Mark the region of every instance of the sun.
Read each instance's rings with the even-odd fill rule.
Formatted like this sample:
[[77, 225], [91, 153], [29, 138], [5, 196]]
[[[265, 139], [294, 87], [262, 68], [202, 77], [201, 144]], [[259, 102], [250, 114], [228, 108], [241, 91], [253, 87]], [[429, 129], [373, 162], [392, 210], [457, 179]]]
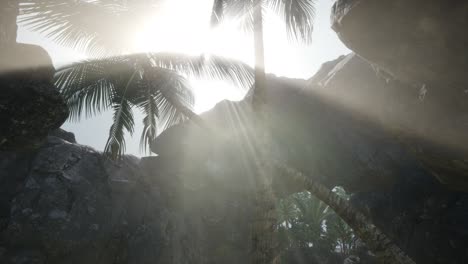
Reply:
[[[245, 35], [237, 30], [234, 24], [228, 23], [219, 27], [214, 29], [210, 28], [209, 21], [211, 14], [211, 10], [212, 0], [201, 0], [197, 1], [189, 0], [171, 0], [161, 7], [158, 13], [149, 18], [142, 29], [137, 32], [134, 38], [134, 45], [133, 52], [173, 52], [191, 55], [200, 55], [200, 54], [221, 56], [243, 61], [252, 65], [253, 52], [250, 43]], [[217, 102], [224, 99], [235, 100], [241, 100], [246, 91], [223, 82], [206, 80], [190, 80], [194, 89], [196, 100], [195, 110], [199, 113], [207, 110], [214, 106]], [[183, 9], [179, 8], [184, 5]]]
[[[201, 0], [197, 1], [189, 0], [176, 0], [167, 2], [160, 9], [158, 13], [154, 14], [145, 24], [144, 28], [138, 31], [134, 39], [134, 50], [137, 52], [162, 52], [166, 51], [182, 53], [191, 55], [208, 54], [214, 54], [245, 61], [249, 61], [252, 56], [252, 50], [247, 37], [237, 29], [233, 23], [226, 23], [219, 27], [214, 29], [209, 28], [212, 0]], [[184, 6], [183, 10], [179, 6]]]
[[[253, 41], [252, 36], [240, 30], [237, 23], [228, 21], [216, 28], [212, 29], [209, 24], [213, 0], [171, 0], [164, 3], [153, 16], [149, 18], [142, 29], [137, 31], [134, 40], [134, 52], [173, 52], [191, 55], [216, 55], [242, 61], [253, 67]], [[265, 36], [266, 72], [291, 71], [287, 54], [291, 54], [287, 49], [289, 48], [283, 28], [278, 18], [266, 13]], [[218, 101], [224, 99], [239, 99], [239, 93], [230, 91], [237, 88], [221, 82], [216, 82], [216, 86], [223, 92], [216, 92], [208, 79], [192, 83], [195, 91], [196, 101], [196, 108], [198, 112], [206, 110], [213, 106]], [[203, 88], [202, 86], [211, 88]]]

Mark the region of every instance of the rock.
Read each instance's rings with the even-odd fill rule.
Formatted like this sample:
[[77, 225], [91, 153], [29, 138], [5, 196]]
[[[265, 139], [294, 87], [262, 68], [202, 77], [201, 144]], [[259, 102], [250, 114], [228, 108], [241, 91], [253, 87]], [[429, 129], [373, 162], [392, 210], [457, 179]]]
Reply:
[[[395, 176], [399, 174], [398, 164], [411, 158], [397, 141], [379, 125], [367, 116], [348, 110], [320, 95], [317, 88], [307, 88], [306, 82], [281, 79], [269, 76], [268, 100], [271, 117], [269, 125], [271, 132], [275, 151], [271, 153], [271, 159], [283, 161], [303, 171], [331, 188], [338, 185], [343, 186], [352, 191], [361, 191], [391, 187]], [[183, 166], [176, 164], [174, 169], [185, 171], [203, 170], [214, 178], [222, 177], [233, 186], [251, 186], [255, 171], [255, 150], [257, 142], [249, 103], [245, 101], [237, 102], [225, 102], [220, 103], [212, 110], [202, 116], [209, 125], [220, 136], [216, 138], [191, 124], [178, 125], [163, 132], [152, 146], [159, 156], [170, 161], [182, 158], [193, 162]], [[355, 67], [360, 65], [352, 63], [358, 73], [363, 72], [370, 75], [361, 75], [348, 82], [371, 82], [367, 89], [379, 81], [372, 69]], [[280, 182], [276, 185], [285, 189], [276, 191], [285, 194], [296, 191], [303, 186], [291, 186], [286, 182]], [[197, 181], [191, 174], [186, 173], [188, 181]], [[350, 89], [345, 95], [352, 95]]]
[[347, 258], [346, 258], [343, 263], [344, 264], [357, 264], [361, 263], [360, 258], [357, 256], [351, 256]]
[[369, 192], [352, 195], [351, 201], [358, 208], [370, 215], [374, 223], [399, 244], [402, 249], [411, 256], [416, 263], [440, 263], [444, 264], [459, 263], [466, 263], [468, 259], [468, 252], [464, 249], [468, 248], [468, 230], [466, 224], [468, 208], [468, 194], [450, 190], [413, 165], [407, 163], [403, 172], [394, 187], [386, 191]]
[[468, 83], [466, 72], [468, 65], [468, 54], [465, 47], [468, 42], [467, 34], [461, 34], [468, 25], [468, 19], [466, 15], [468, 11], [468, 2], [461, 0], [450, 1], [436, 0], [417, 0], [413, 1], [397, 0], [390, 1], [352, 0], [336, 0], [332, 10], [332, 26], [342, 41], [351, 49], [368, 60], [378, 65], [402, 81], [431, 84], [446, 89], [456, 86], [466, 87]]
[[37, 46], [24, 44], [17, 44], [9, 46], [5, 46], [0, 53], [1, 60], [0, 67], [0, 86], [2, 89], [0, 96], [0, 121], [2, 125], [0, 129], [0, 150], [20, 150], [37, 148], [45, 139], [49, 132], [60, 127], [68, 116], [68, 108], [58, 92], [52, 82], [54, 71], [50, 58], [45, 50]]
[[60, 128], [55, 130], [54, 130], [49, 133], [49, 136], [51, 136], [59, 138], [67, 141], [71, 143], [77, 143], [75, 137], [75, 136], [72, 132], [68, 132]]
[[[393, 105], [394, 117], [389, 124], [393, 124], [397, 121], [396, 133], [399, 137], [440, 181], [460, 190], [468, 190], [468, 145], [464, 143], [468, 141], [468, 95], [467, 91], [468, 79], [466, 72], [468, 68], [468, 54], [465, 48], [468, 38], [465, 34], [459, 34], [468, 24], [466, 13], [468, 9], [466, 1], [449, 1], [433, 0], [401, 1], [337, 0], [332, 11], [333, 27], [343, 42], [350, 48], [383, 71], [388, 72], [396, 81], [389, 83], [399, 90], [389, 97]], [[406, 87], [406, 92], [402, 87]]]
[[219, 182], [207, 182], [200, 186], [186, 186], [180, 180], [178, 174], [157, 157], [148, 157], [141, 160], [131, 156], [125, 156], [122, 161], [114, 162], [89, 147], [74, 144], [50, 135], [42, 146], [29, 154], [9, 152], [0, 152], [0, 253], [0, 263], [45, 263], [49, 264], [70, 263], [132, 263], [136, 264], [155, 263], [238, 263], [248, 257], [248, 222], [248, 199], [246, 195], [238, 194]]
[[425, 97], [421, 98], [421, 87], [417, 87], [397, 81], [386, 81], [375, 74], [375, 69], [370, 64], [355, 54], [351, 54], [340, 60], [335, 65], [327, 74], [323, 73], [317, 75], [311, 79], [309, 84], [319, 96], [357, 117], [366, 119], [382, 127], [385, 134], [392, 135], [400, 142], [436, 177], [443, 183], [457, 190], [468, 190], [468, 145], [460, 142], [468, 142], [467, 126], [468, 110], [463, 103], [464, 98], [459, 96], [457, 100], [455, 95], [439, 89], [428, 88]]

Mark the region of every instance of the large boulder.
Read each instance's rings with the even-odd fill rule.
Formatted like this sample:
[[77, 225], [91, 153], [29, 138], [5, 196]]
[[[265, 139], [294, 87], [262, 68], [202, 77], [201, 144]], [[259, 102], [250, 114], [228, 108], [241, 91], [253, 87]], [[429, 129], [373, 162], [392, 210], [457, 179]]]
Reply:
[[468, 25], [468, 3], [463, 0], [446, 1], [442, 0], [415, 0], [411, 1], [399, 0], [337, 0], [333, 7], [332, 14], [332, 26], [340, 38], [348, 47], [385, 70], [404, 81], [424, 83], [439, 86], [444, 89], [454, 87], [466, 87], [468, 83], [468, 77], [465, 72], [468, 67], [468, 53], [465, 48], [468, 43], [468, 35], [463, 33]]
[[53, 76], [55, 71], [50, 58], [46, 51], [39, 46], [24, 44], [3, 45], [0, 54], [0, 86], [2, 91], [0, 95], [0, 144], [0, 150], [12, 150], [33, 149], [38, 147], [43, 142], [50, 131], [57, 129], [61, 126], [68, 116], [68, 109], [60, 94], [56, 89], [53, 83]]
[[468, 262], [468, 228], [467, 224], [468, 214], [468, 194], [451, 190], [442, 185], [434, 178], [429, 177], [424, 172], [413, 165], [408, 164], [392, 189], [384, 191], [373, 191], [355, 194], [351, 199], [352, 203], [358, 208], [369, 215], [374, 223], [398, 244], [416, 263], [439, 264], [460, 264]]
[[[466, 72], [468, 68], [468, 54], [465, 47], [468, 42], [468, 35], [462, 33], [468, 25], [468, 2], [460, 0], [454, 1], [430, 0], [404, 1], [337, 0], [333, 7], [332, 14], [333, 28], [344, 43], [351, 49], [370, 62], [383, 73], [393, 86], [397, 86], [398, 93], [393, 93], [390, 105], [397, 114], [385, 125], [393, 125], [397, 119], [396, 134], [441, 181], [461, 190], [467, 190], [468, 166], [468, 92], [468, 78]], [[407, 87], [406, 91], [400, 87]]]
[[[361, 191], [386, 188], [392, 185], [395, 176], [400, 173], [398, 164], [411, 158], [398, 141], [376, 122], [367, 116], [348, 109], [335, 103], [324, 96], [315, 88], [311, 89], [304, 80], [283, 79], [269, 76], [268, 107], [271, 113], [268, 125], [272, 136], [270, 160], [285, 162], [293, 167], [298, 168], [331, 188], [338, 185], [343, 186], [352, 191]], [[150, 148], [161, 157], [168, 160], [168, 165], [172, 161], [181, 159], [193, 161], [187, 164], [174, 163], [174, 169], [189, 171], [200, 170], [213, 177], [223, 178], [233, 186], [251, 186], [256, 173], [255, 162], [258, 143], [253, 115], [248, 98], [239, 102], [221, 102], [212, 110], [202, 115], [211, 130], [215, 132], [216, 136], [193, 124], [188, 123], [175, 126], [163, 132]], [[363, 63], [364, 68], [353, 67], [358, 65], [351, 65], [357, 72], [367, 73], [347, 82], [370, 80], [378, 84], [379, 80], [371, 69], [367, 70], [368, 64]], [[278, 185], [288, 189], [279, 191], [285, 194], [296, 191], [296, 186], [289, 186], [286, 180]], [[196, 181], [190, 173], [185, 173], [188, 181]], [[342, 93], [351, 95], [351, 90]]]
[[394, 136], [396, 141], [401, 143], [437, 178], [443, 183], [458, 190], [468, 190], [468, 144], [464, 143], [468, 141], [468, 109], [464, 103], [465, 95], [457, 96], [449, 91], [427, 87], [424, 91], [419, 87], [411, 85], [395, 80], [386, 80], [375, 73], [375, 68], [359, 56], [354, 54], [339, 58], [331, 69], [325, 68], [310, 80], [309, 85], [313, 87], [314, 92], [332, 104], [340, 107], [345, 111], [369, 120], [383, 129], [385, 134]]
[[0, 177], [3, 192], [1, 197], [0, 262], [13, 264], [28, 263], [156, 263], [169, 239], [163, 232], [168, 222], [167, 208], [161, 208], [162, 200], [159, 189], [150, 183], [139, 168], [139, 159], [129, 156], [117, 163], [108, 160], [100, 153], [88, 147], [68, 142], [52, 135], [40, 149], [28, 155], [11, 152], [1, 152]]
[[248, 194], [230, 188], [219, 179], [208, 179], [196, 171], [191, 174], [200, 181], [184, 182], [179, 171], [166, 164], [166, 160], [159, 157], [148, 157], [141, 159], [126, 155], [122, 160], [112, 161], [91, 148], [67, 141], [61, 138], [70, 139], [70, 134], [53, 132], [42, 146], [30, 152], [0, 152], [0, 263], [11, 264], [33, 263], [37, 264], [86, 263], [118, 264], [175, 263], [239, 263], [249, 258], [249, 226], [251, 214]]

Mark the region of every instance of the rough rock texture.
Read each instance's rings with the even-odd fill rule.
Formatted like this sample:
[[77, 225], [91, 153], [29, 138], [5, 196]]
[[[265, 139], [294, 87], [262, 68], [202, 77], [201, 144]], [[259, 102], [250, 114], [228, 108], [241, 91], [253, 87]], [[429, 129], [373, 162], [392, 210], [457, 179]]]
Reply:
[[247, 243], [249, 208], [246, 195], [237, 193], [216, 180], [209, 181], [200, 174], [192, 173], [201, 180], [198, 185], [181, 181], [179, 175], [159, 157], [150, 157], [138, 159], [129, 155], [117, 163], [109, 160], [91, 148], [65, 141], [61, 136], [69, 139], [69, 134], [61, 133], [48, 137], [46, 143], [37, 150], [26, 153], [0, 152], [0, 263], [12, 264], [27, 263], [47, 264], [72, 263], [139, 263], [239, 263], [247, 258]]
[[[447, 204], [447, 200], [458, 201], [464, 194], [453, 190], [467, 188], [464, 184], [464, 171], [459, 169], [441, 174], [442, 170], [434, 170], [439, 164], [439, 159], [422, 162], [420, 145], [426, 150], [435, 146], [428, 142], [412, 138], [408, 142], [407, 133], [399, 134], [401, 127], [411, 127], [414, 115], [408, 110], [428, 107], [420, 97], [419, 88], [396, 81], [387, 82], [379, 76], [371, 65], [353, 53], [328, 63], [306, 84], [302, 81], [279, 79], [270, 76], [268, 95], [273, 118], [269, 124], [277, 151], [271, 154], [271, 158], [284, 161], [300, 169], [330, 187], [340, 185], [356, 195], [355, 199], [361, 202], [364, 212], [371, 214], [380, 226], [417, 260], [425, 260], [417, 263], [463, 263], [467, 262], [465, 250], [459, 250], [467, 244], [468, 236], [454, 233], [456, 229], [464, 230], [463, 223], [468, 216], [463, 213], [466, 208], [462, 198], [457, 206]], [[251, 161], [255, 158], [256, 141], [250, 118], [252, 114], [247, 100], [240, 102], [221, 102], [214, 109], [203, 116], [212, 129], [222, 136], [215, 137], [191, 124], [185, 124], [173, 127], [162, 134], [152, 145], [152, 150], [169, 160], [194, 160], [186, 165], [174, 164], [174, 169], [187, 172], [181, 173], [183, 181], [201, 182], [197, 178], [193, 179], [189, 171], [202, 171], [204, 175], [221, 178], [231, 186], [249, 186], [253, 173]], [[298, 191], [297, 186], [288, 186], [288, 181], [280, 178], [276, 189], [280, 195]], [[379, 194], [379, 205], [373, 208], [373, 199], [365, 199]], [[417, 230], [415, 234], [407, 234], [407, 225]], [[438, 210], [445, 206], [452, 206], [451, 211]], [[441, 153], [441, 158], [449, 159], [448, 153]], [[424, 221], [426, 210], [430, 210], [430, 216]], [[453, 226], [451, 218], [460, 224]], [[435, 239], [423, 239], [426, 235]], [[434, 249], [429, 252], [423, 248]]]
[[50, 58], [45, 50], [38, 46], [23, 44], [15, 44], [13, 45], [2, 46], [0, 53], [0, 87], [1, 87], [0, 100], [0, 150], [16, 150], [30, 148], [37, 148], [42, 142], [50, 131], [59, 128], [68, 116], [68, 109], [60, 95], [53, 85], [52, 81], [54, 70]]
[[332, 11], [332, 26], [342, 41], [349, 47], [357, 53], [381, 67], [401, 80], [442, 85], [444, 89], [454, 86], [466, 87], [468, 83], [468, 77], [465, 72], [468, 67], [468, 55], [465, 48], [468, 43], [468, 37], [464, 32], [468, 24], [468, 3], [463, 0], [446, 1], [442, 0], [415, 0], [411, 1], [399, 0], [337, 0]]
[[[220, 137], [216, 137], [187, 122], [165, 131], [151, 147], [159, 156], [140, 159], [129, 157], [118, 163], [111, 162], [93, 149], [72, 143], [73, 137], [63, 131], [53, 131], [39, 150], [22, 153], [2, 152], [0, 161], [0, 263], [244, 263], [249, 259], [249, 224], [253, 214], [250, 205], [253, 161], [255, 157], [255, 132], [251, 128], [251, 113], [247, 99], [240, 102], [222, 102], [202, 117]], [[269, 102], [273, 115], [270, 126], [277, 151], [271, 154], [272, 158], [282, 160], [306, 172], [330, 187], [341, 185], [356, 194], [353, 199], [368, 214], [414, 258], [425, 263], [465, 263], [467, 238], [463, 230], [467, 218], [464, 194], [451, 191], [420, 165], [414, 155], [393, 136], [392, 130], [383, 126], [385, 119], [395, 116], [383, 104], [400, 86], [386, 84], [365, 61], [353, 54], [329, 63], [309, 82], [270, 77]], [[301, 189], [279, 178], [275, 188], [281, 196]]]
[[465, 48], [468, 41], [468, 35], [461, 33], [468, 26], [468, 3], [464, 1], [421, 0], [413, 1], [401, 1], [337, 0], [332, 11], [332, 23], [340, 38], [347, 46], [372, 63], [383, 73], [388, 75], [390, 82], [399, 91], [389, 96], [394, 113], [392, 123], [395, 133], [441, 181], [461, 190], [468, 190], [468, 145], [463, 142], [468, 142], [468, 79], [466, 73], [468, 66], [468, 56]]
[[[287, 162], [292, 166], [300, 169], [330, 187], [341, 185], [352, 191], [362, 191], [379, 188], [386, 188], [400, 172], [398, 165], [407, 155], [398, 142], [368, 118], [350, 111], [326, 99], [313, 89], [306, 89], [304, 81], [281, 79], [269, 77], [268, 100], [272, 113], [269, 125], [272, 132], [276, 151], [270, 155], [272, 159]], [[208, 163], [213, 175], [221, 173], [226, 179], [239, 181], [238, 185], [249, 185], [253, 177], [253, 162], [255, 158], [256, 136], [251, 124], [252, 113], [247, 102], [231, 102], [225, 101], [218, 104], [214, 109], [203, 116], [219, 137], [215, 137], [191, 124], [184, 124], [167, 130], [152, 144], [152, 151], [163, 156], [182, 157], [194, 161], [192, 166]], [[287, 181], [280, 184], [287, 188]], [[293, 190], [284, 190], [289, 194]]]
[[[375, 74], [373, 67], [357, 55], [351, 54], [333, 61], [333, 67], [326, 65], [309, 83], [320, 97], [324, 98], [332, 104], [341, 106], [344, 111], [366, 118], [376, 125], [382, 127], [385, 134], [394, 135], [394, 140], [401, 143], [401, 147], [408, 151], [404, 155], [397, 158], [392, 166], [398, 167], [399, 173], [393, 175], [394, 184], [385, 189], [372, 188], [354, 195], [353, 200], [362, 210], [370, 215], [378, 226], [391, 237], [418, 263], [466, 263], [468, 259], [468, 235], [465, 224], [468, 218], [467, 181], [467, 168], [453, 156], [453, 149], [447, 147], [443, 148], [432, 141], [418, 138], [419, 134], [414, 132], [419, 124], [418, 119], [431, 118], [427, 115], [441, 115], [439, 111], [445, 109], [434, 107], [440, 99], [450, 101], [443, 93], [428, 100], [420, 95], [419, 88], [396, 81], [385, 82]], [[453, 120], [465, 116], [467, 111], [445, 117]], [[433, 126], [445, 122], [433, 120]], [[460, 147], [466, 147], [465, 141], [459, 141]], [[353, 143], [357, 143], [353, 138], [349, 138]], [[370, 134], [369, 139], [377, 136]], [[380, 152], [389, 151], [381, 148]]]
[[468, 231], [467, 227], [468, 211], [468, 194], [449, 190], [435, 179], [430, 177], [413, 165], [408, 164], [404, 173], [391, 190], [384, 192], [369, 192], [356, 194], [352, 198], [352, 202], [359, 208], [370, 215], [374, 223], [378, 226], [399, 244], [401, 248], [411, 256], [416, 263], [426, 263], [430, 264], [441, 263], [468, 263]]

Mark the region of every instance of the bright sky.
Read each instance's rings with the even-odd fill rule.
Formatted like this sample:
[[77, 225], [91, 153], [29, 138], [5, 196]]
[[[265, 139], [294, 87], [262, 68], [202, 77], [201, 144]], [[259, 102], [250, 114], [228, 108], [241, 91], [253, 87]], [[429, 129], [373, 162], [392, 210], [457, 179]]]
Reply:
[[[210, 53], [242, 60], [252, 65], [253, 59], [253, 43], [251, 39], [231, 25], [226, 25], [212, 32], [209, 28], [209, 22], [212, 0], [171, 0], [164, 8], [162, 13], [155, 15], [141, 31], [135, 31], [134, 52], [149, 51], [162, 51], [181, 52], [191, 54]], [[284, 28], [279, 19], [271, 14], [267, 14], [265, 26], [265, 43], [266, 71], [275, 75], [296, 78], [310, 78], [318, 69], [322, 63], [332, 60], [343, 54], [349, 53], [348, 49], [340, 42], [336, 35], [330, 28], [330, 10], [333, 0], [318, 0], [316, 5], [317, 11], [312, 45], [306, 46], [288, 42]], [[63, 128], [74, 133], [79, 143], [89, 145], [99, 150], [103, 150], [112, 120], [110, 112], [97, 117], [82, 120], [78, 123], [65, 123]], [[203, 80], [194, 80], [193, 85], [196, 97], [196, 112], [202, 112], [208, 110], [222, 99], [240, 100], [246, 92], [219, 82]], [[52, 57], [54, 64], [58, 66], [85, 58], [85, 56], [71, 49], [58, 46], [35, 33], [20, 29], [18, 36], [18, 42], [32, 43], [44, 47]], [[127, 153], [137, 155], [143, 155], [139, 150], [139, 140], [142, 127], [141, 118], [136, 114], [136, 130], [133, 138], [127, 137]]]

